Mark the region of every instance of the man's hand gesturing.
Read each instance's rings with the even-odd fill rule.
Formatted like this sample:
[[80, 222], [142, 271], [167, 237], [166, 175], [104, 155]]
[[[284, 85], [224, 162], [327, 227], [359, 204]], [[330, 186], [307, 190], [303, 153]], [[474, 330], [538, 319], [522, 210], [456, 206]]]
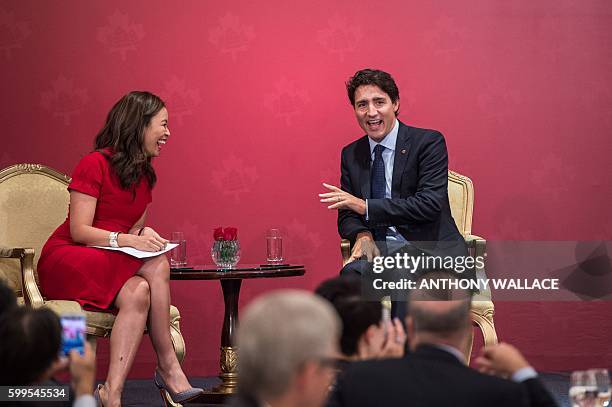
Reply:
[[323, 186], [333, 192], [328, 192], [319, 194], [320, 202], [327, 203], [333, 203], [327, 207], [329, 209], [343, 209], [350, 210], [357, 213], [362, 216], [366, 214], [366, 204], [364, 200], [357, 198], [335, 186], [323, 183]]

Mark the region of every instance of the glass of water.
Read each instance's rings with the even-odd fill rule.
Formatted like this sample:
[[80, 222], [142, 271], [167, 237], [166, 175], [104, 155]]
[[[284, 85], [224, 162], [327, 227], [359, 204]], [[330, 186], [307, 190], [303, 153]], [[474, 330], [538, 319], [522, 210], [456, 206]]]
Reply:
[[170, 251], [170, 263], [171, 267], [181, 267], [187, 265], [186, 246], [186, 242], [183, 232], [172, 232], [170, 242], [174, 243], [179, 245]]
[[607, 407], [610, 403], [610, 387], [608, 370], [602, 369], [591, 369], [586, 371], [576, 371], [571, 373], [570, 389], [569, 394], [573, 407]]
[[282, 262], [283, 258], [282, 237], [279, 229], [271, 229], [266, 232], [267, 256], [267, 262], [273, 264], [277, 264]]
[[607, 407], [610, 405], [611, 397], [610, 380], [608, 370], [604, 369], [591, 369], [594, 375], [598, 393], [597, 396], [597, 407]]

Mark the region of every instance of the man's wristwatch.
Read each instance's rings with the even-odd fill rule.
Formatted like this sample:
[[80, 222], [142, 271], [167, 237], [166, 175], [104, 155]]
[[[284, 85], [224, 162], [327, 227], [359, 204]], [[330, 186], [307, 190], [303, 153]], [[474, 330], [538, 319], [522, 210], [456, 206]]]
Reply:
[[110, 232], [109, 239], [109, 243], [110, 247], [117, 248], [119, 247], [118, 240], [118, 235], [122, 232]]

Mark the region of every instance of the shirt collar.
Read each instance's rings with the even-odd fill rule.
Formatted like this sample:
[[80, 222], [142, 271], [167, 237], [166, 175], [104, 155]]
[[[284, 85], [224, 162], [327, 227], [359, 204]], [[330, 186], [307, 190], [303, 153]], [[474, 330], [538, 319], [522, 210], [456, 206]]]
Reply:
[[379, 144], [388, 149], [394, 152], [399, 128], [399, 122], [396, 118], [394, 125], [391, 131], [384, 137], [382, 141], [378, 143], [374, 141], [368, 137], [371, 155], [373, 155], [374, 148]]
[[435, 343], [436, 344], [431, 343], [427, 345], [429, 345], [437, 348], [447, 352], [451, 354], [457, 358], [461, 363], [465, 364], [465, 357], [462, 352], [461, 352], [457, 349], [451, 346], [445, 344]]

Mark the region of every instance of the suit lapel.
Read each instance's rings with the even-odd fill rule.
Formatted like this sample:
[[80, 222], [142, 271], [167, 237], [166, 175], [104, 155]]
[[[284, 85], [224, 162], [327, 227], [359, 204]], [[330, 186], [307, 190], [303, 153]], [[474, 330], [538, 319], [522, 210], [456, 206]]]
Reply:
[[395, 150], [391, 193], [392, 191], [392, 198], [399, 198], [400, 196], [401, 180], [408, 158], [409, 149], [411, 140], [409, 127], [400, 122], [399, 127]]
[[361, 196], [365, 199], [369, 199], [371, 195], [370, 178], [371, 154], [367, 135], [361, 139], [359, 144], [356, 149], [356, 157], [359, 168], [360, 174]]

